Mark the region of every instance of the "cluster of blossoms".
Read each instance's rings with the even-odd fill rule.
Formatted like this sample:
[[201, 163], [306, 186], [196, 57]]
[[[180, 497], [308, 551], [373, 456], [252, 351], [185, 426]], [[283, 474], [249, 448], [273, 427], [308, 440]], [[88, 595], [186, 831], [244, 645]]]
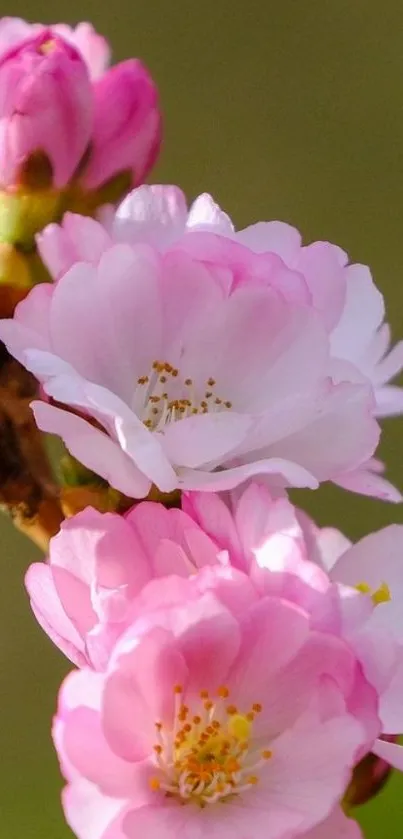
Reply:
[[[115, 512], [87, 507], [66, 520], [50, 542], [48, 560], [31, 565], [25, 583], [37, 622], [76, 667], [62, 685], [52, 731], [66, 785], [62, 800], [67, 821], [79, 839], [202, 839], [358, 839], [361, 830], [348, 813], [352, 778], [369, 755], [403, 771], [403, 750], [396, 740], [403, 731], [403, 527], [391, 526], [352, 544], [335, 529], [321, 529], [289, 500], [288, 489], [332, 482], [349, 491], [400, 503], [401, 493], [383, 476], [384, 466], [376, 457], [382, 417], [403, 413], [403, 389], [390, 383], [403, 367], [403, 341], [392, 347], [382, 298], [366, 265], [350, 264], [343, 250], [323, 241], [304, 246], [297, 231], [283, 222], [259, 222], [239, 231], [209, 195], [202, 195], [189, 207], [177, 187], [139, 185], [117, 206], [103, 206], [95, 218], [68, 211], [36, 235], [38, 252], [53, 281], [36, 285], [8, 318], [0, 321], [0, 337], [9, 352], [41, 385], [32, 407], [39, 429], [60, 436], [74, 463], [116, 494]], [[140, 64], [131, 60], [105, 73], [108, 46], [88, 25], [43, 27], [8, 18], [0, 26], [1, 181], [9, 195], [41, 154], [50, 162], [54, 188], [92, 191], [118, 173], [130, 172], [130, 187], [142, 180], [158, 149], [160, 121], [153, 84]], [[65, 123], [74, 106], [73, 135]]]

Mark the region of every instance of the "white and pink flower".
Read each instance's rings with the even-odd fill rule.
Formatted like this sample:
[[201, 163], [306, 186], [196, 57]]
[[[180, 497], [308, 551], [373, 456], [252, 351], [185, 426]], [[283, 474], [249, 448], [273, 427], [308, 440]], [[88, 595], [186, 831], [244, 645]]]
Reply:
[[319, 312], [299, 295], [303, 286], [289, 283], [287, 293], [281, 290], [281, 278], [290, 273], [279, 257], [265, 259], [253, 254], [240, 265], [203, 260], [179, 249], [162, 253], [147, 244], [116, 244], [103, 252], [97, 265], [77, 263], [56, 284], [37, 286], [16, 310], [14, 321], [1, 321], [0, 334], [10, 352], [32, 371], [55, 404], [34, 403], [34, 411], [40, 429], [60, 435], [73, 455], [128, 496], [145, 497], [154, 483], [162, 493], [178, 489], [226, 490], [259, 473], [276, 487], [293, 486], [317, 487], [321, 481], [340, 479], [365, 465], [376, 449], [379, 435], [371, 383], [350, 366], [335, 378], [328, 334]]
[[182, 248], [204, 262], [218, 263], [237, 269], [254, 255], [255, 275], [260, 274], [264, 283], [272, 266], [277, 267], [271, 278], [282, 293], [306, 300], [310, 297], [315, 308], [320, 312], [330, 336], [331, 352], [342, 375], [344, 364], [350, 364], [372, 383], [375, 391], [377, 416], [400, 414], [403, 410], [403, 389], [388, 383], [403, 369], [403, 341], [390, 350], [390, 327], [384, 322], [385, 310], [383, 298], [373, 281], [369, 270], [365, 265], [349, 264], [347, 254], [338, 247], [327, 242], [316, 242], [303, 247], [299, 231], [282, 222], [259, 222], [237, 232], [230, 218], [207, 193], [199, 196], [188, 209], [184, 193], [175, 186], [143, 185], [127, 196], [116, 211], [104, 209], [102, 213], [103, 224], [71, 214], [66, 215], [61, 225], [50, 225], [37, 237], [42, 256], [54, 278], [58, 278], [76, 261], [97, 262], [102, 254], [114, 241], [133, 245], [146, 242], [161, 250]]
[[367, 752], [379, 730], [376, 694], [367, 681], [352, 649], [330, 633], [312, 629], [308, 612], [281, 596], [253, 597], [245, 574], [247, 598], [240, 578], [213, 585], [214, 572], [210, 572], [210, 588], [171, 607], [165, 603], [164, 581], [155, 584], [154, 609], [142, 615], [118, 641], [106, 671], [98, 674], [86, 668], [70, 675], [62, 687], [54, 729], [55, 744], [68, 785], [63, 796], [66, 819], [80, 839], [145, 835], [166, 839], [209, 835], [214, 839], [254, 836], [258, 839], [288, 839], [309, 830], [329, 817], [343, 794], [353, 766], [361, 754]]

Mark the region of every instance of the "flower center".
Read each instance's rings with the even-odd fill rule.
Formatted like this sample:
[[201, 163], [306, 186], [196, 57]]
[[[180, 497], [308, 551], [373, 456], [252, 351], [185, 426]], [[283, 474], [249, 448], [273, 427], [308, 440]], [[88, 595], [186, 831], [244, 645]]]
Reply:
[[225, 686], [220, 687], [214, 700], [206, 690], [201, 691], [196, 708], [192, 709], [183, 703], [183, 688], [178, 684], [174, 689], [175, 697], [175, 714], [173, 727], [166, 727], [160, 722], [155, 723], [157, 743], [153, 746], [158, 773], [150, 779], [150, 787], [156, 791], [163, 791], [166, 797], [175, 798], [182, 804], [194, 803], [203, 808], [208, 804], [227, 801], [257, 784], [259, 779], [256, 772], [273, 755], [269, 749], [261, 750], [251, 744], [253, 722], [262, 709], [261, 703], [254, 703], [249, 711], [241, 713], [236, 706], [229, 702], [229, 689]]
[[160, 431], [166, 424], [189, 416], [214, 412], [232, 408], [232, 403], [220, 397], [214, 390], [216, 383], [214, 377], [209, 377], [201, 388], [196, 388], [192, 378], [182, 376], [181, 371], [165, 361], [153, 361], [151, 373], [138, 378], [134, 395], [134, 409], [145, 425], [151, 430]]
[[389, 587], [385, 582], [381, 583], [377, 590], [372, 590], [370, 586], [365, 582], [359, 582], [355, 587], [358, 591], [364, 594], [369, 594], [375, 606], [381, 603], [387, 602], [391, 601], [391, 595]]

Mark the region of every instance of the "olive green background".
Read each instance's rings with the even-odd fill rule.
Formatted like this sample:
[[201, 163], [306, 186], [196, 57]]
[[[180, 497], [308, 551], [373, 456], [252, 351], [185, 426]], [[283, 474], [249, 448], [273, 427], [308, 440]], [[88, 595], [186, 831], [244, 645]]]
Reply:
[[[113, 42], [115, 60], [135, 55], [144, 58], [159, 85], [165, 118], [165, 149], [153, 180], [180, 183], [191, 198], [202, 191], [210, 191], [240, 226], [260, 218], [280, 218], [298, 226], [306, 239], [329, 239], [343, 246], [354, 260], [370, 264], [385, 296], [395, 336], [403, 336], [403, 0], [276, 0], [203, 0], [116, 0], [110, 2], [23, 0], [1, 5], [0, 13], [44, 21], [88, 19]], [[60, 781], [49, 732], [58, 684], [69, 667], [34, 623], [23, 588], [23, 576], [28, 563], [39, 554], [3, 519], [0, 523], [2, 573], [0, 591], [0, 839], [63, 839], [68, 837], [59, 804]], [[325, 488], [316, 493], [300, 493], [298, 497], [322, 523], [335, 523], [353, 537], [394, 521], [403, 521], [403, 509]], [[403, 809], [403, 781], [396, 776], [382, 795], [360, 812], [367, 837], [400, 838]], [[386, 422], [383, 449], [391, 479], [403, 489], [403, 419]]]

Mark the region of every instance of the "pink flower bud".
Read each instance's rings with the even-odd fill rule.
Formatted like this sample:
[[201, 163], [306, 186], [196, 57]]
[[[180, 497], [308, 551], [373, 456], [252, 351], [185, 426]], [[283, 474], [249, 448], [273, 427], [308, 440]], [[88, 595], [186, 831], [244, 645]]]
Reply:
[[52, 31], [59, 35], [75, 47], [80, 53], [87, 65], [91, 79], [97, 79], [106, 71], [109, 65], [111, 52], [108, 42], [104, 37], [97, 33], [91, 24], [87, 22], [80, 22], [74, 29], [68, 25], [63, 23], [52, 25]]
[[94, 125], [89, 162], [82, 178], [82, 183], [88, 188], [94, 189], [125, 170], [131, 172], [133, 185], [141, 183], [153, 164], [158, 153], [161, 139], [161, 119], [158, 107], [158, 97], [157, 90], [148, 72], [139, 60], [127, 60], [112, 68], [94, 84], [95, 104]]
[[0, 60], [0, 183], [6, 186], [18, 184], [23, 167], [35, 152], [47, 158], [52, 170], [52, 184], [59, 188], [66, 185], [76, 170], [89, 143], [93, 121], [93, 99], [91, 83], [85, 62], [76, 48], [49, 29], [43, 29], [40, 33], [20, 42], [1, 55]]

